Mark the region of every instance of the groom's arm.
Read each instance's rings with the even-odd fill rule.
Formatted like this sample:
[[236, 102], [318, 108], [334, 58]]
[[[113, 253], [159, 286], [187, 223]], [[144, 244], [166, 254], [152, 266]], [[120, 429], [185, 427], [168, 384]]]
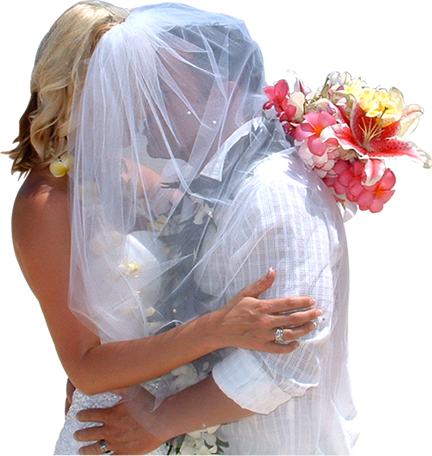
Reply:
[[[242, 408], [224, 394], [215, 382], [211, 375], [198, 383], [164, 400], [155, 412], [154, 425], [154, 433], [164, 435], [164, 430], [169, 438], [195, 430], [235, 421], [245, 418], [254, 414], [252, 411]], [[165, 431], [165, 428], [170, 431]]]
[[104, 427], [93, 427], [76, 431], [75, 438], [80, 441], [87, 442], [91, 440], [99, 441], [80, 449], [80, 454], [100, 454], [99, 440], [104, 440], [108, 449], [118, 454], [146, 454], [155, 449], [171, 438], [196, 430], [226, 422], [236, 421], [250, 416], [254, 413], [242, 408], [226, 396], [218, 387], [211, 376], [202, 381], [164, 400], [160, 406], [155, 410], [147, 404], [153, 404], [154, 398], [143, 389], [129, 401], [123, 402], [109, 409], [91, 409], [80, 411], [77, 416], [81, 421], [96, 422], [104, 422]]

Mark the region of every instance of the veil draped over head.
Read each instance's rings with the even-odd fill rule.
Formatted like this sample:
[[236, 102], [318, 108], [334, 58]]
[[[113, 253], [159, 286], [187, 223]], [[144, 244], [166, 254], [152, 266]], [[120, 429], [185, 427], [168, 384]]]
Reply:
[[174, 3], [137, 8], [124, 23], [114, 27], [102, 37], [88, 65], [85, 82], [75, 100], [70, 134], [72, 219], [72, 245], [70, 305], [75, 314], [99, 335], [103, 342], [147, 337], [224, 305], [232, 296], [226, 293], [227, 286], [220, 290], [202, 286], [206, 278], [203, 272], [216, 244], [204, 251], [202, 244], [208, 230], [218, 230], [217, 242], [224, 242], [225, 230], [233, 230], [236, 226], [217, 226], [214, 219], [215, 210], [228, 207], [241, 184], [266, 154], [289, 148], [281, 127], [262, 118], [265, 81], [261, 52], [250, 36], [243, 22], [225, 15], [210, 13]]

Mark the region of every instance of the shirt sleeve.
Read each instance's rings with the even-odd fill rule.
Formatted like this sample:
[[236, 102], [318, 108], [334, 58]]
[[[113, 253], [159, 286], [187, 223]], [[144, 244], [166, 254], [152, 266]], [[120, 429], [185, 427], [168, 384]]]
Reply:
[[[225, 280], [230, 282], [227, 288], [228, 295], [233, 295], [240, 289], [265, 274], [269, 267], [276, 268], [277, 276], [274, 286], [259, 298], [271, 298], [287, 296], [310, 296], [316, 299], [318, 307], [324, 312], [319, 320], [317, 329], [302, 339], [300, 347], [290, 354], [274, 354], [236, 349], [213, 368], [213, 377], [221, 390], [243, 408], [262, 414], [268, 414], [290, 398], [303, 396], [309, 388], [316, 387], [320, 381], [321, 364], [325, 357], [327, 344], [335, 316], [335, 303], [340, 283], [341, 259], [347, 251], [336, 225], [341, 223], [336, 214], [337, 210], [334, 201], [323, 195], [320, 189], [301, 181], [284, 176], [279, 180], [274, 178], [253, 187], [257, 190], [246, 189], [248, 198], [238, 200], [234, 205], [229, 223], [236, 228], [233, 232], [226, 255], [228, 262], [225, 271]], [[242, 208], [234, 208], [238, 202]]]

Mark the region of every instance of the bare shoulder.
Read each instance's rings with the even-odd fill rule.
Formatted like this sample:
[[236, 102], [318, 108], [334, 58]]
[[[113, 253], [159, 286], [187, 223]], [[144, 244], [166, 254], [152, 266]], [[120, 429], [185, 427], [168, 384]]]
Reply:
[[29, 173], [22, 185], [17, 195], [15, 208], [20, 208], [24, 205], [25, 206], [35, 208], [39, 205], [49, 200], [52, 202], [63, 199], [67, 200], [68, 188], [68, 178], [57, 178], [53, 176], [48, 169], [33, 170]]
[[27, 177], [20, 189], [15, 200], [12, 217], [14, 227], [19, 231], [21, 228], [30, 229], [36, 225], [40, 221], [47, 223], [52, 217], [59, 219], [64, 214], [68, 214], [68, 189], [67, 178], [56, 178], [47, 170], [33, 170]]
[[70, 235], [69, 220], [69, 206], [67, 178], [56, 178], [47, 170], [33, 170], [27, 177], [17, 195], [12, 213], [12, 231], [15, 253], [25, 276], [28, 280], [28, 266], [33, 268], [44, 258], [48, 258], [49, 251], [55, 248], [59, 254], [69, 254]]

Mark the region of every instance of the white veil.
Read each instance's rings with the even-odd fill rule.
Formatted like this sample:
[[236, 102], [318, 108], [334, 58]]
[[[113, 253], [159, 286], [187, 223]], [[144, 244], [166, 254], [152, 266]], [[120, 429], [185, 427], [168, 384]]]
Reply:
[[[70, 306], [77, 316], [100, 335], [103, 342], [146, 337], [220, 307], [232, 297], [223, 290], [216, 293], [204, 292], [201, 283], [209, 253], [200, 248], [207, 230], [216, 229], [212, 215], [217, 207], [229, 204], [240, 184], [266, 155], [290, 147], [278, 122], [266, 121], [262, 116], [265, 83], [262, 57], [259, 48], [251, 38], [243, 22], [225, 15], [205, 12], [181, 5], [162, 4], [136, 9], [124, 23], [113, 28], [102, 37], [89, 63], [85, 81], [75, 100], [70, 139], [72, 198], [72, 245]], [[218, 242], [224, 242], [224, 232], [218, 232]]]

